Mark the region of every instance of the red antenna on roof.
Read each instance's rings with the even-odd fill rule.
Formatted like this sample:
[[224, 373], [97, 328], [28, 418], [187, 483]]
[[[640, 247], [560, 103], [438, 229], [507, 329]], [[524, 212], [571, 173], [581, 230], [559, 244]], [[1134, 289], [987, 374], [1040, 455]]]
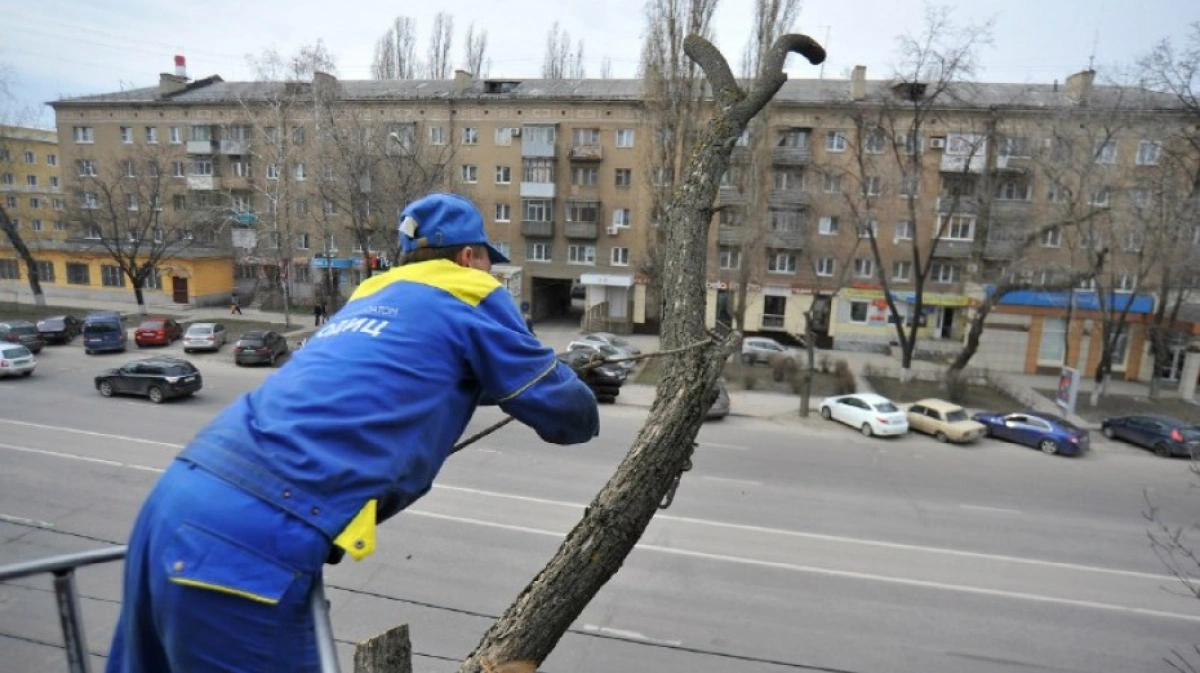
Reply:
[[184, 55], [174, 55], [175, 71], [175, 76], [186, 78], [186, 61]]

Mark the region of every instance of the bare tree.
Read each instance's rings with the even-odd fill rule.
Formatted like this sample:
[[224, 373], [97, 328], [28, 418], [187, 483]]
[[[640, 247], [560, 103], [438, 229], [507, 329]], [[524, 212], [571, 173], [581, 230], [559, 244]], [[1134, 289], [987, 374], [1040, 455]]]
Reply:
[[416, 42], [416, 24], [414, 19], [406, 16], [396, 16], [392, 26], [377, 40], [371, 70], [373, 79], [415, 79], [420, 68], [415, 52]]
[[817, 64], [825, 58], [822, 48], [803, 35], [785, 35], [775, 43], [748, 91], [742, 89], [721, 53], [701, 36], [690, 36], [686, 42], [686, 53], [700, 64], [711, 83], [715, 110], [700, 140], [692, 148], [685, 175], [668, 208], [663, 227], [667, 232], [664, 278], [671, 301], [667, 304], [662, 343], [670, 356], [646, 425], [612, 478], [598, 494], [556, 554], [484, 636], [474, 652], [461, 664], [460, 673], [507, 670], [531, 672], [545, 660], [570, 625], [622, 564], [681, 475], [724, 362], [740, 338], [736, 332], [705, 334], [705, 276], [697, 271], [696, 259], [705, 259], [708, 229], [712, 221], [719, 180], [728, 167], [732, 147], [751, 119], [769, 102], [786, 80], [782, 65], [789, 52], [801, 53]]
[[[13, 111], [13, 100], [9, 91], [6, 65], [0, 63], [0, 174], [12, 176], [17, 154], [16, 141], [27, 132], [18, 126], [19, 119]], [[0, 201], [0, 228], [25, 267], [27, 280], [35, 302], [39, 306], [44, 306], [46, 301], [37, 264], [29, 247], [8, 211], [6, 202]]]
[[431, 31], [426, 64], [428, 79], [447, 79], [451, 76], [452, 62], [451, 56], [453, 39], [453, 16], [445, 11], [439, 11], [435, 16]]
[[487, 44], [487, 30], [481, 30], [477, 35], [475, 32], [474, 23], [470, 23], [464, 43], [465, 51], [465, 69], [478, 78], [484, 78], [488, 75], [485, 71], [485, 56]]
[[559, 80], [567, 78], [572, 59], [570, 35], [556, 20], [547, 35], [546, 48], [543, 59], [542, 74], [543, 79]]
[[612, 79], [612, 62], [610, 57], [605, 56], [601, 62], [600, 71], [599, 75], [600, 79]]

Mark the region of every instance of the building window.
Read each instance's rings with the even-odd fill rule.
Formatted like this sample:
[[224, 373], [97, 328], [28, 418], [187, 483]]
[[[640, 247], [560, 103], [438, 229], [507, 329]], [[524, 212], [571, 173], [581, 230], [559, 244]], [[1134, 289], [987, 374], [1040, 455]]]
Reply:
[[304, 126], [295, 126], [293, 129], [293, 136], [292, 141], [294, 145], [303, 146], [306, 141], [306, 130]]
[[12, 186], [14, 183], [14, 176], [10, 173], [4, 173], [0, 178], [0, 184]]
[[597, 223], [599, 216], [599, 202], [568, 202], [566, 210], [566, 222], [576, 222]]
[[1102, 187], [1092, 192], [1089, 202], [1090, 205], [1103, 208], [1109, 206], [1110, 192], [1109, 187]]
[[37, 209], [41, 207], [42, 203], [39, 197], [31, 197], [29, 200], [29, 207], [32, 209]]
[[250, 177], [252, 170], [251, 163], [247, 160], [235, 160], [230, 162], [230, 174], [235, 177], [239, 177], [243, 178]]
[[825, 235], [829, 236], [838, 234], [839, 228], [839, 218], [836, 216], [824, 216], [819, 219], [818, 232], [821, 235]]
[[912, 262], [908, 261], [896, 261], [893, 265], [892, 277], [893, 281], [902, 282], [906, 282], [911, 279]]
[[121, 126], [119, 129], [120, 141], [124, 144], [129, 144], [133, 143], [133, 132], [131, 127]]
[[52, 283], [56, 282], [55, 273], [55, 267], [52, 261], [35, 261], [40, 281]]
[[106, 287], [124, 287], [125, 276], [120, 267], [115, 265], [101, 265], [102, 279], [102, 285]]
[[57, 211], [62, 211], [65, 207], [65, 203], [64, 199], [60, 198], [52, 198], [52, 208]]
[[75, 126], [73, 129], [74, 142], [81, 144], [87, 144], [94, 143], [94, 128], [89, 126]]
[[78, 173], [80, 177], [96, 177], [96, 170], [95, 161], [88, 159], [82, 159], [77, 161]]
[[611, 251], [611, 265], [616, 266], [628, 266], [630, 262], [630, 250], [626, 247], [614, 247]]
[[1144, 188], [1136, 188], [1130, 190], [1130, 199], [1135, 208], [1142, 209], [1149, 207], [1151, 198], [1150, 191]]
[[173, 211], [178, 212], [185, 211], [187, 206], [186, 203], [186, 196], [177, 194], [172, 196]]
[[511, 221], [511, 208], [509, 203], [495, 203], [494, 220], [497, 222], [502, 222], [506, 223]]
[[160, 175], [160, 169], [159, 164], [155, 161], [149, 161], [146, 166], [147, 172], [148, 177], [154, 178], [158, 178]]
[[429, 140], [431, 145], [441, 146], [446, 144], [446, 131], [445, 127], [439, 126], [429, 126]]
[[38, 187], [38, 176], [34, 175], [27, 175], [27, 186], [32, 187]]
[[1158, 165], [1161, 149], [1161, 144], [1156, 141], [1144, 140], [1139, 142], [1136, 158], [1136, 165]]
[[532, 262], [548, 262], [552, 261], [552, 244], [544, 242], [528, 242], [526, 248], [526, 260]]
[[829, 152], [838, 153], [846, 151], [847, 141], [845, 131], [829, 131], [826, 136], [826, 150]]
[[616, 129], [616, 139], [615, 143], [617, 148], [632, 148], [634, 145], [634, 129]]
[[740, 268], [740, 259], [741, 253], [740, 249], [732, 247], [718, 247], [719, 268], [725, 270], [732, 270]]
[[1046, 230], [1042, 235], [1040, 243], [1042, 247], [1053, 248], [1057, 248], [1061, 246], [1061, 230], [1057, 227]]
[[872, 219], [860, 224], [858, 228], [858, 237], [861, 239], [869, 239], [877, 236], [878, 232], [878, 225], [877, 221]]
[[596, 250], [595, 246], [589, 245], [568, 245], [568, 264], [574, 264], [595, 265], [595, 260]]
[[81, 208], [90, 210], [98, 208], [98, 195], [94, 192], [83, 192], [81, 195]]
[[305, 181], [307, 176], [305, 164], [302, 162], [296, 162], [294, 165], [294, 178], [298, 181]]
[[495, 173], [495, 180], [497, 184], [502, 184], [506, 185], [511, 183], [511, 167], [507, 166], [496, 166]]
[[1117, 277], [1114, 287], [1115, 291], [1128, 293], [1135, 291], [1137, 284], [1137, 278], [1136, 274], [1120, 273]]
[[461, 178], [462, 182], [470, 184], [477, 183], [478, 175], [477, 165], [463, 165], [461, 168]]
[[768, 260], [768, 272], [773, 273], [795, 274], [797, 266], [797, 259], [796, 255], [789, 253], [769, 253]]
[[959, 280], [959, 270], [958, 265], [942, 263], [935, 263], [930, 268], [930, 281], [936, 283], [957, 283]]
[[1125, 252], [1141, 252], [1144, 245], [1144, 233], [1137, 231], [1131, 231], [1127, 233], [1124, 245]]
[[297, 263], [292, 264], [292, 279], [298, 283], [312, 283], [312, 273], [311, 266], [307, 264]]
[[325, 199], [323, 206], [323, 211], [325, 215], [329, 216], [338, 215], [338, 210], [337, 206], [335, 202], [329, 199]]
[[912, 240], [913, 234], [913, 223], [909, 220], [900, 220], [895, 223], [894, 242], [909, 240]]
[[900, 196], [905, 197], [914, 197], [919, 196], [920, 190], [920, 180], [919, 176], [913, 175], [902, 177], [900, 184]]
[[299, 215], [303, 215], [308, 213], [307, 204], [307, 200], [303, 198], [299, 198], [294, 200], [293, 207], [294, 213]]
[[310, 247], [310, 235], [307, 233], [300, 233], [295, 236], [294, 243], [297, 250], [308, 250]]
[[853, 323], [866, 323], [868, 318], [869, 303], [864, 301], [850, 301], [849, 321]]
[[554, 182], [554, 160], [547, 158], [533, 158], [523, 160], [523, 181], [533, 183], [550, 183]]
[[831, 257], [825, 257], [817, 260], [816, 269], [816, 275], [822, 277], [830, 277], [834, 275], [836, 267], [836, 260]]
[[598, 169], [594, 167], [574, 167], [571, 171], [571, 184], [579, 186], [595, 186], [598, 182]]
[[277, 164], [272, 163], [266, 166], [266, 178], [269, 180], [277, 180], [279, 176], [279, 169]]
[[616, 208], [613, 211], [612, 225], [619, 227], [629, 227], [631, 224], [631, 210], [628, 208]]
[[463, 127], [461, 134], [461, 143], [464, 145], [477, 145], [479, 136], [477, 127]]
[[1063, 364], [1066, 353], [1066, 320], [1062, 318], [1043, 318], [1037, 358], [1038, 362], [1042, 364], [1051, 364], [1055, 366]]
[[576, 146], [587, 145], [598, 145], [600, 142], [600, 130], [595, 128], [579, 128], [572, 131], [572, 144]]
[[18, 261], [15, 259], [0, 259], [0, 279], [5, 280], [19, 280], [20, 277]]
[[67, 284], [80, 285], [90, 285], [90, 269], [88, 265], [83, 263], [66, 262]]
[[139, 209], [138, 198], [137, 194], [125, 194], [125, 206], [127, 210], [132, 211], [136, 211]]
[[615, 186], [621, 188], [627, 188], [631, 186], [632, 180], [632, 170], [628, 168], [619, 168], [615, 170]]
[[1065, 203], [1068, 199], [1068, 190], [1062, 186], [1056, 185], [1051, 185], [1047, 190], [1047, 202], [1052, 203]]
[[842, 193], [842, 174], [833, 174], [825, 173], [823, 180], [823, 189], [825, 193]]
[[124, 160], [122, 163], [122, 167], [123, 177], [132, 178], [137, 176], [136, 165], [134, 161], [130, 160]]
[[31, 165], [36, 163], [35, 153], [31, 151], [25, 151], [24, 154], [24, 162]]
[[58, 159], [56, 154], [47, 154], [47, 166], [58, 166]]
[[168, 128], [169, 144], [182, 144], [182, 131], [180, 126], [172, 126]]
[[761, 326], [767, 329], [782, 329], [785, 324], [786, 309], [787, 297], [781, 296], [768, 295], [764, 297], [764, 305]]
[[872, 258], [854, 258], [854, 276], [860, 278], [873, 278], [875, 275], [875, 260]]
[[955, 215], [950, 218], [948, 222], [944, 220], [944, 216], [939, 216], [939, 224], [942, 232], [940, 238], [943, 240], [970, 241], [974, 241], [974, 233], [975, 217], [966, 215]]
[[886, 147], [886, 135], [883, 129], [876, 128], [867, 133], [864, 143], [864, 151], [868, 154], [882, 154]]
[[1031, 185], [1025, 181], [1008, 180], [1000, 183], [997, 188], [996, 193], [996, 199], [1006, 201], [1029, 201], [1032, 197], [1032, 192]]
[[13, 196], [6, 196], [6, 207], [14, 209], [18, 207], [18, 201], [17, 197]]
[[185, 166], [184, 162], [180, 161], [172, 161], [172, 177], [178, 178], [182, 178], [186, 176], [185, 170]]
[[509, 242], [493, 241], [491, 244], [506, 258], [512, 259], [511, 246]]
[[1116, 161], [1117, 149], [1115, 140], [1110, 140], [1098, 142], [1095, 148], [1096, 163], [1107, 164], [1114, 164]]
[[190, 175], [204, 177], [210, 177], [214, 175], [214, 162], [210, 159], [197, 159], [192, 162]]
[[151, 126], [147, 126], [145, 129], [145, 142], [149, 144], [158, 144], [158, 131], [157, 127]]
[[329, 234], [325, 236], [324, 243], [324, 248], [327, 252], [334, 253], [338, 252], [338, 247], [335, 234]]
[[769, 214], [771, 231], [778, 232], [800, 232], [802, 222], [801, 213], [797, 211], [786, 211], [770, 210]]
[[64, 220], [54, 220], [54, 231], [58, 232], [62, 232], [66, 231], [66, 224]]
[[497, 146], [512, 146], [513, 128], [501, 126], [495, 129], [495, 133], [494, 144]]
[[866, 196], [879, 196], [882, 192], [882, 180], [880, 176], [866, 176], [863, 181], [863, 194]]

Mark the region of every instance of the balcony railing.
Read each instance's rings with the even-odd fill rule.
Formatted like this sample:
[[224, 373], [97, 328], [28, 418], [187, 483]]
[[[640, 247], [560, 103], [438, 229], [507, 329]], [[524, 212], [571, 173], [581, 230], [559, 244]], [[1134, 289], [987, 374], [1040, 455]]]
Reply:
[[971, 255], [974, 247], [975, 241], [953, 240], [940, 239], [937, 243], [936, 247], [933, 252], [933, 257], [944, 258], [965, 258]]
[[207, 140], [197, 141], [193, 140], [186, 143], [186, 152], [189, 154], [213, 154], [217, 152], [219, 148], [219, 143], [214, 140]]
[[745, 198], [737, 188], [732, 186], [720, 186], [718, 191], [717, 206], [736, 206], [745, 204]]
[[552, 238], [554, 235], [554, 222], [550, 221], [522, 221], [521, 230], [522, 235], [526, 237], [545, 238]]
[[595, 222], [566, 222], [564, 233], [566, 238], [575, 239], [583, 239], [596, 240], [598, 233], [598, 224]]
[[811, 163], [812, 155], [810, 147], [806, 146], [802, 147], [777, 147], [773, 148], [772, 158], [774, 165], [793, 166], [799, 166]]
[[579, 144], [571, 146], [570, 155], [570, 160], [578, 162], [597, 162], [602, 160], [603, 153], [601, 144]]
[[808, 193], [799, 189], [773, 189], [768, 196], [768, 206], [774, 208], [780, 208], [804, 206], [810, 204], [810, 197]]
[[982, 254], [985, 259], [993, 259], [998, 260], [1015, 259], [1020, 242], [1010, 239], [1002, 239], [1000, 240], [987, 240]]
[[979, 207], [977, 199], [973, 196], [961, 196], [957, 197], [949, 196], [943, 196], [938, 198], [937, 203], [937, 212], [942, 215], [955, 214], [977, 214]]
[[188, 175], [186, 179], [188, 189], [198, 191], [212, 191], [220, 188], [220, 183], [219, 179], [213, 176], [195, 175]]
[[737, 246], [741, 245], [745, 233], [741, 227], [719, 226], [718, 229], [717, 239], [718, 245], [725, 246]]
[[250, 142], [245, 140], [223, 139], [219, 141], [219, 153], [226, 155], [241, 155], [249, 153]]
[[796, 250], [803, 249], [805, 236], [803, 231], [775, 231], [767, 233], [766, 244], [768, 248]]
[[556, 191], [554, 182], [523, 182], [520, 183], [520, 196], [523, 198], [555, 198]]

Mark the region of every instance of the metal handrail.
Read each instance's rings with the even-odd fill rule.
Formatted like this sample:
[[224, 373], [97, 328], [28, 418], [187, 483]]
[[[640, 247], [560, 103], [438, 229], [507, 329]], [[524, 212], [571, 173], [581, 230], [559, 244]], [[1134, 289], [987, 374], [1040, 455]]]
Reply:
[[[0, 566], [0, 582], [46, 573], [54, 574], [54, 587], [70, 673], [90, 673], [90, 663], [75, 583], [75, 570], [80, 567], [125, 559], [127, 546], [115, 546], [95, 550]], [[340, 673], [329, 615], [329, 604], [325, 597], [322, 575], [317, 574], [310, 597], [310, 606], [315, 622], [320, 670], [324, 673]]]

